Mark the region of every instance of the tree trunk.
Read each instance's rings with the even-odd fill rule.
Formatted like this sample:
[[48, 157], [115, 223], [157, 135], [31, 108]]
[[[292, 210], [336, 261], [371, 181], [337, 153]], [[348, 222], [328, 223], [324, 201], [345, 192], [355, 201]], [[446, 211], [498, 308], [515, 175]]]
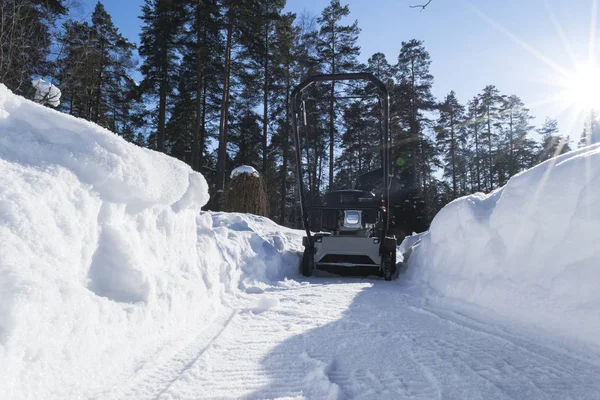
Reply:
[[161, 81], [159, 91], [159, 108], [158, 127], [157, 150], [160, 152], [165, 152], [165, 136], [166, 114], [166, 103], [168, 79], [168, 54], [167, 41], [163, 39]]
[[479, 148], [479, 143], [478, 126], [474, 126], [475, 140], [475, 157], [477, 184], [477, 191], [481, 193], [481, 173], [480, 169]]
[[[335, 134], [334, 136], [335, 124], [334, 104], [335, 88], [335, 82], [332, 82], [331, 87], [329, 107], [329, 128], [330, 132], [329, 165], [329, 190], [333, 190], [334, 174], [334, 142]], [[331, 73], [334, 74], [336, 73], [336, 69], [335, 36], [335, 25], [333, 22], [331, 27], [332, 33], [332, 46]]]
[[493, 163], [492, 148], [491, 125], [490, 107], [488, 104], [487, 109], [487, 121], [488, 135], [489, 167], [489, 181], [490, 185], [489, 187], [489, 191], [493, 190]]
[[265, 29], [265, 43], [264, 49], [265, 53], [264, 62], [264, 71], [263, 94], [263, 126], [262, 149], [263, 156], [262, 169], [263, 178], [266, 183], [267, 167], [267, 159], [268, 125], [268, 88], [269, 44], [269, 30], [270, 26], [268, 16], [268, 9], [265, 18], [266, 18]]
[[227, 123], [229, 107], [230, 76], [231, 70], [232, 34], [233, 36], [233, 23], [230, 16], [228, 16], [225, 56], [225, 71], [223, 93], [221, 104], [219, 135], [219, 142], [217, 168], [216, 187], [215, 206], [218, 211], [219, 205], [220, 197], [224, 187], [226, 163], [227, 151], [226, 153], [227, 137]]
[[419, 130], [417, 120], [416, 89], [415, 90], [416, 82], [414, 63], [414, 59], [411, 58], [411, 89], [410, 112], [410, 140], [412, 144], [411, 147], [411, 169], [412, 175], [410, 183], [413, 189], [423, 193], [425, 186], [424, 178], [422, 185], [421, 185], [418, 167], [420, 163], [421, 149], [421, 141], [419, 137]]
[[200, 26], [201, 8], [202, 0], [196, 0], [196, 18], [195, 23], [197, 31], [196, 34], [196, 67], [195, 65], [196, 83], [195, 87], [196, 95], [196, 108], [195, 123], [192, 141], [192, 160], [191, 165], [193, 169], [197, 171], [200, 165], [199, 160], [199, 155], [203, 150], [200, 146], [200, 138], [202, 127], [202, 112], [203, 76], [203, 64], [202, 43], [205, 43], [203, 32], [205, 32], [205, 28]]
[[207, 93], [206, 95], [207, 90], [206, 85], [206, 78], [203, 74], [203, 82], [202, 86], [203, 86], [202, 100], [201, 121], [201, 125], [199, 141], [199, 146], [198, 165], [199, 169], [204, 163], [204, 156], [203, 152], [205, 147], [206, 127], [206, 99]]
[[104, 72], [104, 49], [105, 45], [103, 40], [101, 40], [101, 45], [100, 49], [101, 53], [100, 65], [98, 67], [97, 85], [96, 88], [94, 113], [91, 120], [95, 123], [99, 123], [98, 122], [100, 111], [100, 107], [102, 92], [102, 84]]
[[451, 139], [450, 148], [451, 153], [452, 171], [453, 198], [457, 198], [457, 186], [456, 171], [455, 154], [454, 123], [454, 111], [452, 110], [450, 114]]
[[289, 77], [288, 77], [286, 81], [286, 90], [285, 105], [286, 115], [285, 119], [286, 123], [283, 140], [283, 149], [281, 173], [281, 193], [280, 216], [280, 225], [285, 225], [286, 198], [287, 184], [286, 186], [287, 174], [288, 152], [290, 125], [289, 99], [290, 95], [291, 83]]
[[329, 190], [333, 190], [334, 180], [334, 140], [335, 136], [334, 133], [335, 127], [334, 102], [333, 98], [335, 93], [334, 83], [332, 83], [331, 90], [331, 97], [329, 107], [329, 127], [330, 135], [329, 158]]
[[509, 142], [509, 176], [510, 176], [514, 175], [515, 171], [514, 164], [514, 156], [513, 151], [514, 147], [513, 142], [513, 112], [511, 107], [510, 117]]

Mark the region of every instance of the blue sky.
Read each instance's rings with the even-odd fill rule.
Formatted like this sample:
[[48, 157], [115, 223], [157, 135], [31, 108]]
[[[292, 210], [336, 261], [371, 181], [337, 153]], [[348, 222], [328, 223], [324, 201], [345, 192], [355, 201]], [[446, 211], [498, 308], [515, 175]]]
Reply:
[[[422, 12], [408, 7], [414, 4], [421, 4], [423, 0], [342, 0], [342, 4], [348, 4], [352, 13], [351, 20], [357, 19], [362, 30], [359, 41], [363, 61], [376, 52], [383, 52], [391, 63], [395, 62], [402, 42], [414, 38], [423, 40], [432, 60], [431, 71], [435, 78], [433, 90], [435, 96], [440, 99], [451, 90], [455, 90], [461, 102], [465, 102], [481, 91], [485, 85], [494, 84], [505, 94], [515, 94], [521, 97], [536, 118], [533, 124], [540, 125], [546, 115], [557, 119], [562, 132], [577, 140], [582, 130], [583, 119], [580, 106], [576, 105], [566, 108], [564, 102], [555, 98], [561, 93], [557, 85], [561, 80], [558, 70], [568, 73], [575, 71], [575, 64], [587, 61], [591, 55], [596, 62], [598, 53], [595, 48], [590, 52], [590, 37], [597, 38], [599, 31], [592, 19], [598, 15], [598, 0], [435, 0]], [[134, 42], [139, 43], [140, 21], [138, 17], [143, 0], [103, 0], [105, 6], [122, 33]], [[305, 11], [316, 15], [328, 4], [329, 0], [288, 0], [287, 10], [299, 13]], [[83, 17], [93, 10], [96, 0], [83, 0], [81, 9], [76, 13]]]

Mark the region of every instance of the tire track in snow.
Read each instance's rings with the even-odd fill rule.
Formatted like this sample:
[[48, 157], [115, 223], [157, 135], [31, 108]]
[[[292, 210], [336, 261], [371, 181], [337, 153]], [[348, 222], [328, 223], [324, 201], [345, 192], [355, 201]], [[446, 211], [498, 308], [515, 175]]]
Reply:
[[[600, 374], [600, 368], [594, 363], [590, 363], [575, 354], [567, 354], [561, 348], [557, 349], [541, 344], [532, 337], [506, 332], [495, 326], [461, 316], [457, 319], [452, 317], [449, 310], [432, 309], [410, 305], [406, 307], [414, 312], [430, 317], [429, 326], [445, 326], [434, 334], [424, 335], [418, 338], [413, 337], [414, 347], [418, 354], [433, 352], [438, 359], [437, 365], [447, 365], [448, 370], [452, 369], [468, 381], [473, 381], [473, 386], [481, 388], [482, 392], [488, 391], [489, 398], [526, 398], [597, 399], [600, 394], [600, 382], [596, 379]], [[432, 365], [428, 360], [424, 365]], [[445, 382], [445, 387], [452, 386]]]
[[[191, 334], [192, 338], [187, 345], [174, 354], [170, 354], [166, 348], [167, 354], [159, 354], [156, 360], [148, 361], [137, 369], [135, 374], [130, 378], [131, 382], [124, 388], [115, 389], [108, 398], [117, 400], [158, 400], [185, 372], [191, 368], [223, 333], [237, 314], [239, 310], [234, 310], [230, 313], [221, 313], [207, 326], [194, 329], [193, 333], [188, 331], [182, 334], [180, 338]], [[101, 395], [102, 399], [107, 398]]]
[[[537, 344], [535, 338], [517, 331], [500, 331], [486, 321], [448, 317], [448, 310], [424, 305], [419, 292], [407, 293], [397, 286], [375, 281], [345, 281], [318, 279], [329, 284], [286, 288], [267, 288], [263, 294], [251, 295], [241, 311], [197, 334], [209, 338], [193, 340], [196, 346], [176, 354], [183, 360], [168, 362], [161, 372], [144, 375], [125, 399], [189, 400], [234, 398], [257, 399], [268, 398], [347, 399], [404, 399], [423, 400], [449, 398], [491, 399], [597, 399], [600, 392], [600, 367], [551, 347]], [[255, 300], [260, 304], [276, 304], [262, 309], [251, 304]]]

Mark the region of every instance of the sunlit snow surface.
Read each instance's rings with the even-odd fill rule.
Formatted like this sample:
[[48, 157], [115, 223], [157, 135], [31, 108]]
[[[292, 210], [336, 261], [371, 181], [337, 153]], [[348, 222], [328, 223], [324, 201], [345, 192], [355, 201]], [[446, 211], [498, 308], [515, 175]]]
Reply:
[[572, 339], [600, 345], [600, 217], [600, 145], [594, 145], [555, 158], [511, 178], [506, 186], [487, 196], [478, 194], [459, 199], [446, 206], [434, 219], [429, 233], [423, 236], [420, 245], [413, 251], [408, 275], [432, 288], [440, 295], [478, 305], [505, 317]]
[[[514, 179], [507, 188], [489, 198], [475, 196], [450, 204], [436, 219], [429, 234], [412, 237], [401, 246], [402, 253], [412, 251], [409, 271], [393, 283], [374, 278], [339, 278], [320, 273], [307, 280], [298, 274], [302, 231], [289, 230], [259, 216], [199, 211], [209, 198], [205, 178], [171, 157], [131, 145], [106, 130], [14, 96], [0, 84], [0, 399], [137, 399], [292, 398], [323, 399], [508, 399], [597, 399], [600, 392], [600, 356], [591, 333], [597, 326], [597, 265], [592, 227], [596, 225], [596, 157], [593, 148], [562, 159], [554, 168], [533, 170]], [[572, 329], [560, 329], [556, 322], [562, 316]], [[502, 260], [519, 260], [521, 264], [503, 268]], [[551, 303], [556, 306], [557, 320], [550, 317]]]

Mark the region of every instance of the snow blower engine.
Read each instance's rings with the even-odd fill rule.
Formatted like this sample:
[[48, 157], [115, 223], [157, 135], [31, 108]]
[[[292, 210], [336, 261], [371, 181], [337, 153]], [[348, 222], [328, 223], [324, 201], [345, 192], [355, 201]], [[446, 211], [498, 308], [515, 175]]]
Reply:
[[[396, 270], [396, 237], [389, 232], [390, 214], [386, 206], [389, 202], [390, 174], [389, 96], [386, 86], [371, 73], [348, 73], [342, 74], [314, 75], [297, 86], [292, 93], [292, 112], [301, 214], [306, 235], [303, 239], [304, 251], [301, 264], [301, 270], [304, 276], [311, 276], [315, 268], [333, 272], [368, 271], [377, 273], [386, 280], [391, 280]], [[307, 120], [306, 101], [309, 100], [306, 90], [316, 82], [334, 82], [336, 81], [365, 81], [375, 86], [379, 92], [379, 98], [383, 116], [380, 126], [382, 132], [372, 146], [379, 155], [381, 166], [375, 170], [381, 175], [380, 190], [375, 192], [361, 187], [337, 190], [330, 190], [320, 197], [310, 193], [308, 201], [305, 189], [306, 182], [311, 188], [311, 175], [314, 181], [315, 171], [310, 172], [310, 153], [307, 135]], [[300, 134], [299, 120], [303, 122], [304, 135]]]

